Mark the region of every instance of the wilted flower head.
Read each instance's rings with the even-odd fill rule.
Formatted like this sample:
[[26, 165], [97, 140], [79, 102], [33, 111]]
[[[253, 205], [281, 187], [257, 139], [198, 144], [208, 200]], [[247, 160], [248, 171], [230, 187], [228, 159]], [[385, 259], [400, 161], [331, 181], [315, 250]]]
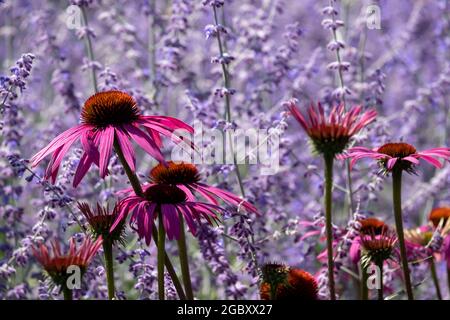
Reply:
[[389, 259], [393, 257], [394, 248], [397, 241], [397, 237], [394, 233], [383, 227], [381, 233], [377, 234], [374, 232], [361, 236], [361, 243], [363, 251], [361, 260], [363, 265], [367, 266], [370, 262], [374, 263], [378, 265]]
[[96, 238], [101, 237], [106, 241], [110, 241], [113, 245], [118, 242], [123, 244], [124, 240], [125, 232], [125, 222], [120, 223], [111, 233], [110, 230], [113, 224], [116, 220], [119, 213], [117, 204], [111, 212], [108, 207], [109, 206], [103, 207], [97, 203], [95, 211], [86, 203], [77, 203], [78, 207], [81, 212], [85, 217], [89, 224], [94, 237]]
[[362, 106], [356, 106], [345, 112], [344, 105], [334, 106], [328, 116], [325, 113], [324, 109], [319, 102], [316, 107], [312, 102], [304, 116], [298, 109], [293, 100], [287, 102], [287, 107], [311, 139], [314, 150], [320, 154], [326, 154], [334, 156], [343, 152], [347, 147], [351, 138], [366, 126], [375, 120], [377, 113], [374, 109], [369, 110], [361, 114], [362, 110]]
[[394, 170], [403, 170], [410, 173], [414, 173], [415, 166], [419, 164], [419, 159], [422, 159], [431, 164], [437, 168], [442, 168], [442, 165], [438, 159], [450, 160], [450, 148], [435, 148], [423, 151], [417, 151], [415, 147], [409, 144], [402, 142], [396, 143], [388, 143], [378, 148], [372, 150], [364, 147], [356, 147], [349, 149], [344, 158], [351, 158], [350, 166], [352, 167], [359, 160], [363, 158], [371, 158], [377, 160], [385, 173], [391, 172]]
[[309, 273], [303, 270], [286, 266], [282, 264], [272, 263], [271, 264], [267, 264], [262, 268], [263, 276], [262, 283], [260, 289], [261, 300], [318, 300], [318, 285], [316, 279]]
[[177, 143], [183, 139], [173, 134], [174, 130], [181, 129], [194, 133], [192, 127], [175, 118], [160, 116], [145, 116], [140, 114], [136, 101], [129, 94], [119, 91], [107, 91], [95, 94], [85, 101], [81, 114], [81, 123], [57, 136], [49, 145], [32, 157], [32, 166], [36, 166], [47, 156], [52, 154], [51, 160], [47, 168], [45, 178], [51, 178], [54, 184], [62, 159], [75, 141], [80, 140], [84, 151], [74, 176], [73, 185], [77, 186], [93, 164], [97, 165], [100, 169], [100, 175], [103, 179], [107, 174], [107, 167], [112, 154], [113, 147], [117, 145], [123, 153], [126, 161], [134, 173], [135, 169], [135, 153], [130, 140], [134, 141], [145, 151], [161, 163], [165, 161], [160, 149], [162, 145], [161, 135], [167, 136]]
[[140, 238], [145, 238], [146, 244], [150, 244], [154, 222], [161, 213], [166, 233], [169, 239], [179, 239], [180, 233], [180, 219], [184, 218], [191, 233], [195, 236], [197, 227], [195, 222], [200, 222], [203, 218], [210, 224], [220, 221], [216, 213], [223, 213], [226, 211], [217, 205], [195, 201], [188, 200], [185, 192], [177, 186], [165, 184], [159, 184], [150, 186], [146, 189], [143, 197], [137, 196], [130, 196], [123, 199], [119, 204], [119, 215], [111, 229], [112, 232], [117, 226], [131, 212], [130, 224], [138, 234]]
[[86, 271], [88, 266], [102, 244], [103, 239], [100, 236], [96, 241], [86, 238], [77, 250], [75, 239], [71, 237], [69, 244], [69, 249], [67, 253], [62, 254], [59, 242], [55, 241], [51, 242], [51, 247], [48, 247], [42, 243], [40, 246], [32, 248], [33, 254], [55, 284], [62, 286], [66, 285], [68, 277], [73, 273], [68, 272], [68, 267], [75, 266], [79, 268], [82, 275]]

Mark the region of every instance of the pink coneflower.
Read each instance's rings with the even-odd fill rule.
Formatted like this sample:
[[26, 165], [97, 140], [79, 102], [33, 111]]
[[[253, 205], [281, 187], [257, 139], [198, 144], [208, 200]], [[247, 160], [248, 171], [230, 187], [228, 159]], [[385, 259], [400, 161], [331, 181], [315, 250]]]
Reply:
[[77, 186], [90, 168], [92, 164], [99, 166], [100, 175], [103, 179], [107, 173], [107, 169], [113, 148], [120, 148], [126, 161], [134, 173], [135, 169], [135, 153], [130, 140], [134, 141], [145, 151], [160, 162], [165, 162], [160, 149], [161, 145], [161, 135], [171, 137], [175, 142], [179, 142], [183, 139], [172, 134], [174, 130], [183, 129], [193, 133], [193, 128], [176, 118], [161, 116], [147, 116], [141, 115], [135, 100], [126, 93], [118, 91], [108, 91], [95, 94], [85, 101], [81, 114], [81, 124], [69, 129], [58, 136], [46, 147], [31, 158], [32, 166], [36, 166], [47, 156], [52, 154], [51, 160], [47, 168], [45, 178], [51, 178], [54, 184], [62, 159], [75, 141], [80, 140], [84, 151], [74, 176], [73, 186]]
[[89, 225], [94, 238], [102, 237], [106, 242], [109, 241], [113, 244], [117, 242], [124, 244], [125, 228], [125, 224], [124, 222], [118, 225], [113, 232], [109, 232], [112, 226], [116, 220], [119, 214], [119, 209], [118, 204], [114, 206], [113, 210], [110, 210], [108, 206], [102, 207], [98, 202], [94, 210], [86, 203], [82, 202], [78, 202], [77, 206], [80, 211], [86, 219]]
[[120, 203], [119, 215], [111, 229], [112, 232], [120, 222], [131, 212], [130, 224], [140, 237], [145, 239], [147, 246], [151, 242], [153, 223], [161, 214], [166, 233], [169, 240], [180, 238], [180, 220], [182, 216], [186, 222], [191, 233], [196, 235], [196, 225], [195, 220], [200, 221], [203, 217], [208, 223], [212, 224], [219, 221], [218, 217], [216, 213], [222, 213], [226, 211], [217, 205], [195, 201], [188, 201], [186, 193], [177, 186], [169, 185], [159, 184], [148, 187], [145, 191], [144, 197], [136, 196], [130, 196], [123, 199]]
[[59, 242], [55, 241], [52, 242], [50, 248], [43, 244], [37, 247], [32, 247], [33, 254], [56, 285], [60, 286], [64, 293], [65, 299], [71, 299], [72, 292], [67, 286], [68, 277], [73, 273], [68, 273], [68, 268], [71, 266], [78, 266], [82, 275], [86, 271], [88, 266], [102, 244], [103, 239], [100, 237], [95, 241], [93, 241], [88, 238], [85, 239], [81, 245], [77, 248], [74, 238], [70, 239], [68, 252], [65, 254], [62, 253]]
[[[230, 205], [241, 207], [250, 212], [258, 214], [257, 210], [253, 205], [230, 192], [211, 186], [201, 182], [201, 176], [196, 166], [189, 163], [168, 161], [166, 165], [160, 164], [156, 165], [150, 172], [149, 178], [151, 182], [142, 186], [144, 190], [145, 190], [152, 186], [160, 184], [171, 185], [175, 185], [176, 186], [185, 192], [188, 201], [195, 201], [196, 199], [195, 194], [198, 194], [210, 203], [217, 205], [219, 199]], [[134, 189], [130, 188], [119, 192], [122, 193], [132, 193]]]
[[344, 105], [334, 106], [328, 116], [326, 115], [324, 109], [319, 102], [316, 107], [312, 102], [304, 115], [297, 108], [294, 101], [290, 100], [287, 105], [288, 109], [306, 132], [310, 138], [315, 151], [321, 154], [329, 154], [336, 155], [342, 153], [348, 145], [351, 138], [366, 126], [374, 121], [377, 115], [376, 110], [372, 109], [362, 113], [362, 107], [358, 106], [352, 107], [349, 111], [345, 111]]
[[360, 260], [361, 256], [361, 247], [362, 245], [361, 240], [364, 236], [374, 234], [379, 235], [386, 230], [390, 229], [384, 222], [376, 218], [366, 218], [357, 221], [360, 225], [359, 230], [359, 235], [354, 238], [350, 247], [349, 256], [353, 263], [357, 264]]
[[158, 291], [160, 300], [164, 300], [164, 270], [165, 252], [164, 246], [166, 234], [169, 240], [176, 239], [178, 243], [180, 263], [182, 271], [183, 280], [186, 291], [186, 297], [191, 300], [193, 296], [192, 288], [189, 271], [189, 267], [185, 236], [184, 227], [185, 220], [189, 230], [195, 237], [196, 233], [196, 223], [203, 219], [210, 224], [220, 221], [216, 213], [224, 213], [225, 210], [214, 204], [188, 200], [187, 193], [175, 185], [165, 184], [155, 184], [147, 188], [142, 196], [130, 196], [120, 201], [120, 212], [117, 220], [110, 230], [113, 231], [117, 224], [124, 219], [127, 214], [131, 213], [130, 225], [136, 230], [140, 238], [144, 238], [147, 245], [150, 244], [154, 227], [154, 221], [158, 218], [158, 231], [157, 235], [158, 257]]
[[[362, 108], [361, 106], [354, 107], [346, 113], [344, 105], [336, 106], [332, 108], [330, 113], [326, 116], [324, 110], [320, 103], [316, 107], [312, 102], [305, 117], [297, 108], [294, 100], [287, 101], [287, 107], [309, 136], [313, 147], [313, 151], [323, 156], [325, 168], [324, 167], [325, 187], [324, 197], [325, 217], [325, 224], [327, 244], [328, 284], [330, 292], [330, 300], [336, 300], [334, 276], [333, 244], [332, 227], [332, 197], [333, 175], [333, 163], [336, 156], [340, 154], [346, 149], [350, 142], [351, 138], [366, 126], [375, 120], [377, 113], [372, 109], [361, 114]], [[350, 194], [350, 203], [351, 201], [351, 191]]]
[[442, 164], [437, 159], [441, 158], [446, 160], [450, 160], [450, 148], [435, 148], [423, 151], [417, 151], [415, 147], [406, 143], [401, 142], [397, 143], [388, 143], [378, 148], [372, 150], [364, 147], [357, 147], [349, 149], [344, 158], [351, 158], [351, 167], [359, 160], [365, 158], [371, 158], [377, 160], [385, 172], [390, 172], [395, 169], [403, 170], [409, 172], [414, 172], [414, 166], [419, 164], [419, 159], [422, 159], [427, 162], [438, 168], [442, 168]]
[[380, 234], [376, 234], [374, 231], [369, 234], [365, 234], [361, 236], [361, 244], [363, 251], [363, 264], [367, 264], [368, 262], [372, 262], [378, 265], [389, 259], [393, 258], [393, 250], [398, 239], [396, 235], [387, 228], [383, 228]]
[[394, 249], [397, 242], [397, 237], [394, 233], [383, 227], [381, 233], [377, 234], [372, 230], [370, 234], [365, 234], [361, 236], [362, 254], [361, 263], [364, 269], [363, 273], [366, 272], [366, 268], [372, 263], [376, 265], [379, 269], [379, 282], [380, 286], [378, 289], [378, 299], [383, 301], [383, 266], [385, 261], [389, 260], [394, 258]]

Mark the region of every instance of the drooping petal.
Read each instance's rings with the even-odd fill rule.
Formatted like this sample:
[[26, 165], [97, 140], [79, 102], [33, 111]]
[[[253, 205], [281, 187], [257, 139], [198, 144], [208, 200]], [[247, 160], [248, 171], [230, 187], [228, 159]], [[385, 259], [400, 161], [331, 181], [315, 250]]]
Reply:
[[83, 124], [69, 129], [59, 135], [50, 142], [46, 147], [41, 150], [30, 159], [32, 168], [40, 162], [47, 156], [52, 153], [63, 145], [70, 141], [74, 141], [79, 138], [84, 131], [92, 129], [92, 127], [88, 125]]
[[84, 152], [80, 160], [75, 173], [74, 175], [73, 184], [74, 189], [78, 186], [82, 179], [86, 174], [91, 166], [93, 162], [92, 158], [88, 156], [89, 155], [85, 152]]
[[163, 219], [163, 223], [169, 240], [175, 239], [179, 239], [180, 233], [179, 217], [174, 205], [170, 204], [161, 204], [161, 210]]
[[425, 155], [423, 154], [419, 154], [419, 158], [424, 160], [431, 164], [437, 168], [441, 169], [443, 165], [440, 162], [440, 161], [430, 156]]
[[392, 158], [388, 160], [387, 165], [387, 167], [390, 171], [393, 168], [398, 159], [399, 158]]
[[136, 163], [134, 150], [125, 132], [122, 131], [120, 127], [115, 130], [117, 141], [124, 155], [126, 161], [130, 167], [130, 168], [134, 173], [135, 171], [135, 163]]
[[160, 149], [158, 147], [154, 141], [150, 139], [148, 135], [147, 135], [139, 129], [132, 125], [126, 124], [125, 128], [127, 132], [136, 143], [154, 158], [158, 161], [162, 163], [166, 163]]
[[108, 164], [111, 156], [115, 133], [114, 135], [115, 129], [111, 126], [107, 126], [100, 134], [99, 148], [100, 158], [100, 175], [102, 178], [106, 177]]

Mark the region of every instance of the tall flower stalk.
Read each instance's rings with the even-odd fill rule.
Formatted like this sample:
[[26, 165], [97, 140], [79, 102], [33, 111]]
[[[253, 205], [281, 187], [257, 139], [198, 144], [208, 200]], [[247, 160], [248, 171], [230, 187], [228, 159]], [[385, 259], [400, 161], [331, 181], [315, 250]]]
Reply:
[[[217, 42], [219, 50], [219, 56], [212, 60], [221, 64], [223, 79], [223, 88], [218, 90], [218, 94], [224, 97], [225, 101], [225, 107], [224, 118], [228, 124], [232, 122], [231, 104], [231, 100], [230, 96], [234, 93], [234, 89], [231, 88], [230, 75], [228, 68], [229, 64], [234, 58], [225, 52], [225, 48], [222, 37], [222, 34], [226, 34], [226, 28], [219, 23], [217, 9], [223, 6], [224, 2], [214, 0], [212, 1], [205, 1], [213, 7], [214, 21], [214, 25], [208, 25], [206, 28], [207, 37], [213, 36], [217, 38]], [[231, 152], [233, 156], [233, 161], [235, 168], [236, 175], [242, 197], [245, 199], [246, 195], [240, 170], [238, 165], [233, 143], [231, 132], [228, 132], [228, 138]]]
[[392, 185], [393, 193], [393, 203], [395, 222], [400, 248], [401, 262], [402, 266], [405, 285], [408, 300], [414, 300], [414, 298], [410, 276], [410, 271], [409, 269], [403, 229], [403, 223], [401, 203], [402, 177], [402, 169], [396, 169], [398, 170], [393, 170], [392, 175], [393, 187]]
[[316, 106], [311, 104], [307, 110], [307, 116], [303, 115], [297, 108], [294, 100], [287, 102], [287, 107], [308, 135], [314, 152], [321, 155], [324, 159], [325, 173], [325, 192], [324, 197], [327, 250], [328, 280], [330, 299], [335, 301], [336, 297], [334, 275], [333, 244], [332, 209], [333, 164], [335, 157], [343, 152], [347, 147], [352, 137], [363, 128], [375, 120], [376, 116], [376, 110], [370, 110], [361, 114], [362, 109], [360, 106], [354, 107], [348, 112], [345, 112], [343, 105], [333, 107], [329, 115], [325, 115], [324, 109], [320, 103]]
[[430, 260], [430, 270], [433, 283], [436, 289], [436, 293], [438, 300], [442, 300], [442, 295], [441, 291], [438, 277], [436, 269], [435, 260], [433, 256]]
[[[338, 29], [344, 26], [344, 22], [337, 19], [338, 12], [334, 7], [334, 0], [329, 0], [329, 6], [323, 8], [322, 13], [330, 18], [323, 19], [322, 24], [325, 29], [329, 29], [332, 35], [332, 40], [328, 43], [327, 47], [331, 52], [335, 51], [336, 61], [328, 64], [328, 69], [337, 71], [339, 82], [339, 88], [333, 91], [333, 95], [337, 97], [342, 104], [345, 111], [346, 103], [345, 95], [350, 94], [350, 90], [345, 86], [344, 81], [343, 72], [348, 70], [350, 66], [349, 62], [343, 60], [341, 56], [341, 50], [345, 48], [345, 45], [342, 41], [338, 40], [337, 33]], [[347, 161], [346, 166], [347, 191], [349, 207], [349, 212], [350, 218], [353, 213], [354, 207], [352, 178], [350, 172], [350, 167]]]
[[[114, 149], [124, 169], [136, 195], [140, 196], [144, 195], [141, 185], [137, 176], [133, 170], [130, 167], [127, 162], [118, 142], [114, 139]], [[168, 253], [164, 253], [164, 263], [171, 278], [180, 299], [182, 300], [187, 299], [183, 288], [174, 268], [167, 254]], [[154, 239], [159, 239], [159, 232], [155, 226], [153, 226], [151, 231]], [[160, 248], [159, 244], [155, 243], [158, 248], [158, 257], [161, 253], [162, 256], [162, 248]], [[158, 272], [162, 266], [160, 264], [162, 259], [158, 259]], [[161, 286], [159, 280], [158, 282], [159, 286]], [[161, 297], [161, 293], [159, 290], [160, 295]], [[164, 286], [163, 282], [162, 286]]]
[[[86, 10], [84, 5], [81, 5], [80, 8], [83, 20], [84, 27], [85, 29], [84, 34], [87, 54], [90, 61], [91, 62], [88, 63], [93, 64], [95, 60], [91, 37], [88, 22]], [[92, 83], [94, 88], [95, 92], [98, 92], [98, 87], [96, 71], [96, 66], [92, 65], [90, 65]]]

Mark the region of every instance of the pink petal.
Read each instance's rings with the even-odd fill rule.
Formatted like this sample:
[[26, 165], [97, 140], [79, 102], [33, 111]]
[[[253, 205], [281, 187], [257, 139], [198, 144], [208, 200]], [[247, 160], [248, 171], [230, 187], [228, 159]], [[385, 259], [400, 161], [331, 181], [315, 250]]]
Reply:
[[102, 178], [106, 177], [108, 164], [110, 159], [113, 146], [115, 129], [111, 126], [107, 126], [104, 130], [100, 132], [99, 150], [100, 156], [100, 175]]
[[118, 143], [124, 155], [124, 157], [126, 161], [130, 167], [133, 172], [135, 172], [135, 154], [132, 146], [126, 134], [119, 128], [115, 130], [117, 138]]
[[166, 163], [160, 149], [158, 147], [153, 140], [150, 139], [148, 135], [147, 135], [139, 129], [132, 125], [127, 124], [125, 127], [128, 133], [135, 142], [155, 159], [162, 163]]

